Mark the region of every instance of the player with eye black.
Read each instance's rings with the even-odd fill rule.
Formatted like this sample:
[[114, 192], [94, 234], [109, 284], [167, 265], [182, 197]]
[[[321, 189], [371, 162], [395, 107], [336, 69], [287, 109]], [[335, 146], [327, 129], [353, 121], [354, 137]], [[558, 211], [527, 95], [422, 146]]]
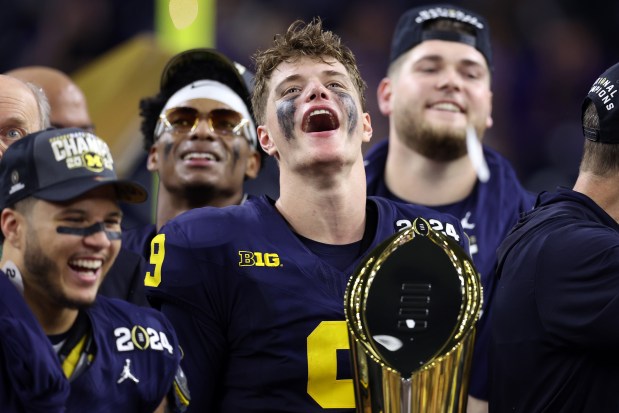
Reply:
[[187, 210], [207, 206], [221, 207], [241, 204], [248, 198], [244, 190], [244, 181], [257, 177], [262, 165], [263, 152], [259, 149], [250, 102], [251, 73], [241, 66], [214, 49], [199, 48], [181, 52], [170, 59], [162, 73], [159, 93], [140, 102], [144, 148], [148, 151], [146, 168], [158, 177], [155, 224], [128, 229], [123, 232], [123, 247], [141, 254], [148, 260], [151, 250], [151, 240], [165, 222]]
[[174, 411], [182, 411], [189, 401], [179, 364], [181, 356], [174, 330], [168, 320], [155, 310], [97, 295], [97, 291], [118, 253], [120, 246], [122, 213], [118, 202], [144, 202], [147, 192], [137, 184], [117, 179], [113, 167], [113, 161], [107, 144], [95, 135], [76, 128], [50, 129], [26, 136], [15, 142], [7, 149], [0, 165], [0, 225], [3, 236], [3, 251], [0, 267], [18, 289], [47, 337], [70, 384], [70, 393], [66, 402], [66, 412], [104, 412], [125, 411], [151, 413], [162, 412], [166, 404]]
[[[252, 101], [257, 123], [257, 138], [263, 150], [278, 161], [280, 172], [280, 197], [275, 200], [265, 196], [251, 198], [239, 206], [194, 209], [169, 220], [154, 238], [149, 271], [145, 279], [149, 299], [172, 321], [186, 355], [182, 362], [192, 395], [191, 412], [354, 412], [355, 404], [347, 330], [344, 314], [344, 293], [350, 275], [365, 255], [385, 239], [420, 216], [467, 248], [468, 243], [457, 218], [425, 208], [376, 198], [366, 198], [365, 179], [361, 146], [371, 138], [372, 126], [364, 105], [364, 86], [353, 54], [332, 32], [323, 30], [321, 19], [307, 24], [297, 20], [285, 34], [277, 35], [271, 48], [256, 54], [255, 84]], [[207, 117], [202, 117], [197, 128], [209, 129]]]
[[[43, 66], [27, 66], [13, 69], [7, 72], [6, 75], [27, 82], [41, 89], [49, 101], [49, 125], [56, 128], [76, 127], [88, 131], [94, 131], [94, 125], [91, 119], [84, 93], [72, 79], [64, 73], [54, 68]], [[145, 262], [141, 254], [130, 251], [125, 248], [122, 248], [97, 293], [116, 298], [120, 298], [139, 305], [148, 305], [143, 289], [143, 278]], [[36, 130], [44, 129], [44, 126]]]

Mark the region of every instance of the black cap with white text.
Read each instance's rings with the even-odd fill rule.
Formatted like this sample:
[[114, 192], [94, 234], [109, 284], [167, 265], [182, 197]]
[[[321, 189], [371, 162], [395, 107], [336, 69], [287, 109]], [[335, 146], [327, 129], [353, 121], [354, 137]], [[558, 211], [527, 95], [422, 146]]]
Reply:
[[93, 134], [78, 128], [68, 128], [60, 129], [50, 128], [26, 136], [12, 144], [7, 150], [0, 161], [0, 208], [11, 206], [21, 200], [31, 196], [36, 198], [54, 202], [68, 201], [98, 187], [105, 185], [113, 185], [116, 189], [118, 200], [133, 203], [141, 203], [147, 199], [147, 192], [143, 186], [131, 181], [118, 179], [113, 167], [113, 160], [107, 143]]
[[581, 120], [590, 102], [594, 103], [599, 119], [599, 128], [596, 129], [583, 126], [583, 133], [586, 138], [592, 141], [610, 144], [619, 144], [619, 94], [617, 93], [619, 88], [619, 63], [616, 63], [595, 80], [583, 102], [582, 107]]
[[[427, 40], [441, 40], [465, 43], [477, 49], [486, 59], [488, 67], [492, 68], [492, 57], [489, 26], [485, 18], [480, 15], [461, 7], [448, 4], [433, 4], [409, 9], [400, 18], [396, 26], [392, 40], [390, 59], [390, 63], [412, 48]], [[427, 27], [430, 22], [444, 19], [457, 21], [469, 26], [474, 35], [469, 35], [453, 31], [443, 30], [429, 30]]]

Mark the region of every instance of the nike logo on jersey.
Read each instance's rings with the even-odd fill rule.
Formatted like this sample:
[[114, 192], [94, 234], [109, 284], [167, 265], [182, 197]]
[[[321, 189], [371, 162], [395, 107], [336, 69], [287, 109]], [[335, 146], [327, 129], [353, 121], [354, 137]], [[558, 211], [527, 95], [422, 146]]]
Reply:
[[471, 212], [469, 211], [465, 214], [464, 218], [461, 219], [461, 224], [464, 230], [465, 229], [474, 229], [476, 225], [475, 223], [468, 222], [471, 215]]

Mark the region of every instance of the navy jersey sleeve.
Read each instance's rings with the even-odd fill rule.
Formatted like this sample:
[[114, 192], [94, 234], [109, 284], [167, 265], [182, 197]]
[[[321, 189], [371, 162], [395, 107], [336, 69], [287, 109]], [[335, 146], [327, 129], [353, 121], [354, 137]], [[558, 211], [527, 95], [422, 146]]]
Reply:
[[[552, 334], [573, 344], [615, 349], [619, 342], [619, 279], [619, 246], [616, 235], [613, 231], [596, 228], [591, 229], [581, 228], [581, 231], [561, 232], [557, 235], [549, 234], [537, 256], [537, 275], [534, 288], [541, 321], [546, 329]], [[587, 230], [591, 236], [586, 236]]]
[[0, 411], [51, 412], [64, 412], [69, 392], [69, 384], [62, 371], [58, 359], [45, 335], [16, 288], [10, 283], [4, 274], [0, 272]]
[[140, 255], [124, 248], [121, 248], [117, 257], [102, 283], [98, 291], [98, 293], [111, 298], [117, 298], [142, 306], [148, 306], [144, 290], [144, 285], [143, 281], [146, 263], [144, 258]]
[[[217, 284], [216, 280], [224, 280], [226, 277], [209, 277], [209, 273], [218, 271], [215, 263], [208, 264], [204, 258], [195, 253], [201, 246], [190, 244], [185, 233], [173, 222], [165, 225], [154, 239], [149, 269], [146, 280], [148, 298], [152, 305], [161, 309], [174, 326], [184, 355], [181, 365], [187, 377], [191, 398], [190, 411], [211, 411], [214, 396], [219, 391], [222, 381], [222, 368], [226, 355], [225, 321], [228, 317], [225, 304], [227, 297], [222, 286]], [[205, 280], [211, 281], [206, 285]]]

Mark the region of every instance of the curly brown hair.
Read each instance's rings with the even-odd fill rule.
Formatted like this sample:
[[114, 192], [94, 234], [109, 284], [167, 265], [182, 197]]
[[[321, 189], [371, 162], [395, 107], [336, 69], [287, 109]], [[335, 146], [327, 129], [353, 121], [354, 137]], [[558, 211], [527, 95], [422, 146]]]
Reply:
[[268, 83], [274, 70], [283, 62], [293, 62], [302, 57], [309, 57], [324, 62], [328, 58], [332, 58], [340, 62], [347, 69], [352, 81], [358, 92], [363, 111], [365, 112], [365, 92], [366, 86], [357, 66], [355, 56], [349, 48], [342, 44], [340, 37], [329, 31], [323, 30], [321, 18], [315, 18], [309, 23], [299, 20], [292, 23], [284, 34], [275, 35], [272, 47], [266, 50], [256, 52], [253, 57], [255, 68], [255, 83], [252, 100], [255, 116], [258, 124], [264, 124], [268, 92]]

